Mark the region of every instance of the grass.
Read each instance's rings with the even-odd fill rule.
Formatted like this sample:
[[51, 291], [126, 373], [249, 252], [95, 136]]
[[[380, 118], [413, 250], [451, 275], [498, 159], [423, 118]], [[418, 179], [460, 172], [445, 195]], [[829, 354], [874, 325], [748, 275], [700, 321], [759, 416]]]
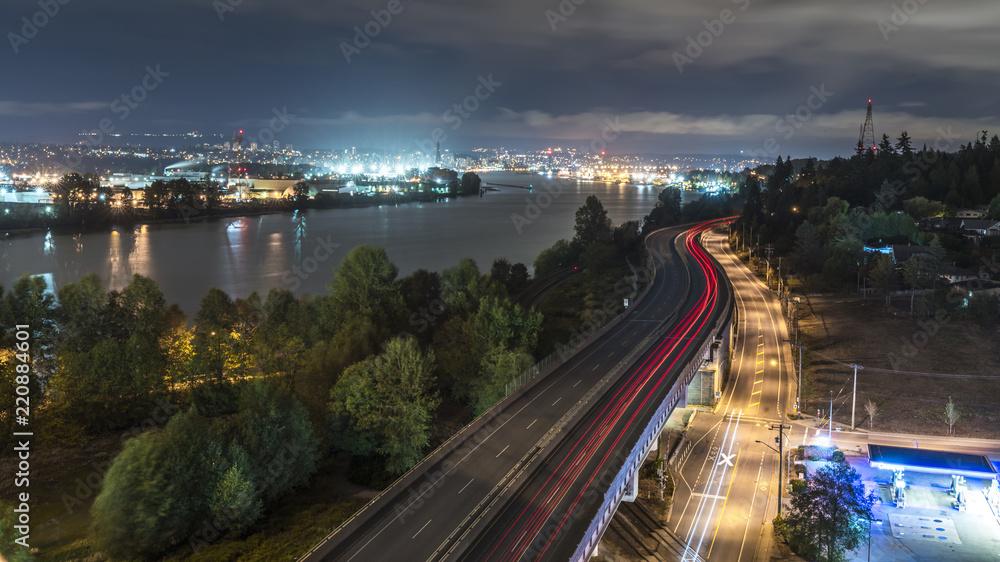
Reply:
[[[536, 355], [541, 358], [554, 352], [558, 344], [568, 342], [576, 334], [587, 335], [588, 322], [592, 321], [598, 328], [624, 310], [622, 296], [616, 293], [616, 285], [624, 279], [628, 279], [632, 274], [628, 267], [622, 266], [593, 272], [587, 271], [582, 274], [574, 276], [554, 290], [548, 292], [539, 305], [539, 310], [544, 316]], [[608, 310], [604, 310], [604, 304], [609, 298], [613, 306]], [[640, 294], [644, 287], [640, 284], [639, 288]]]
[[855, 417], [859, 428], [868, 429], [870, 420], [864, 406], [870, 398], [877, 406], [872, 431], [946, 435], [948, 427], [944, 411], [950, 395], [960, 415], [954, 427], [954, 434], [966, 437], [1000, 438], [1000, 332], [997, 325], [984, 325], [951, 317], [918, 320], [902, 310], [888, 309], [878, 301], [853, 298], [803, 298], [800, 308], [800, 328], [808, 350], [803, 385], [804, 413], [814, 414], [817, 409], [829, 409], [830, 390], [835, 394], [835, 423], [850, 424], [853, 369], [832, 360], [874, 368], [911, 372], [968, 375], [994, 375], [990, 378], [945, 377], [860, 370], [858, 376], [858, 391]]
[[[89, 511], [104, 473], [121, 447], [122, 435], [114, 434], [93, 439], [79, 446], [67, 447], [46, 443], [35, 444], [31, 457], [32, 546], [37, 549], [36, 560], [40, 562], [100, 562], [108, 558], [96, 551], [88, 532], [90, 524]], [[347, 483], [345, 475], [347, 461], [335, 460], [321, 466], [311, 486], [279, 500], [246, 536], [225, 536], [195, 553], [185, 544], [162, 560], [207, 562], [230, 561], [266, 561], [295, 560], [359, 509], [378, 492]], [[0, 484], [0, 499], [10, 503], [14, 498], [13, 479], [5, 479]], [[0, 472], [13, 475], [16, 457], [0, 457]]]

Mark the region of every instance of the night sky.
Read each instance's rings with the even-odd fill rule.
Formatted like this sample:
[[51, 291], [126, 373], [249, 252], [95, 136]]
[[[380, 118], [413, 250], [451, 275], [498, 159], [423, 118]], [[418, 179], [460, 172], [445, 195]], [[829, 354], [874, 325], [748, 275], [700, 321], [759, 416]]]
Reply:
[[[547, 0], [533, 1], [287, 0], [4, 0], [0, 8], [3, 80], [0, 89], [0, 141], [73, 142], [106, 118], [118, 133], [202, 132], [228, 134], [242, 127], [251, 139], [275, 123], [274, 139], [303, 148], [369, 147], [413, 151], [439, 127], [446, 137], [441, 147], [460, 152], [481, 145], [539, 149], [552, 144], [584, 146], [604, 134], [611, 152], [689, 153], [818, 156], [848, 155], [855, 144], [869, 97], [873, 99], [876, 135], [895, 138], [904, 127], [919, 144], [933, 144], [939, 128], [967, 143], [982, 129], [1000, 133], [1000, 32], [1000, 3], [995, 0], [842, 0], [780, 1]], [[119, 99], [136, 92], [143, 102]], [[26, 28], [23, 17], [45, 25]]]

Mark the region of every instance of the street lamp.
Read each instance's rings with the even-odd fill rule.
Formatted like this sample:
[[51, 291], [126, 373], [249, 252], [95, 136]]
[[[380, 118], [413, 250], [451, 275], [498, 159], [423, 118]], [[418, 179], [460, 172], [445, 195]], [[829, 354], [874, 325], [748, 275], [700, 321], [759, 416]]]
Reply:
[[770, 445], [759, 440], [755, 440], [756, 443], [759, 443], [764, 445], [773, 451], [777, 452], [779, 457], [779, 475], [778, 498], [778, 514], [780, 517], [782, 510], [782, 500], [781, 502], [782, 489], [784, 485], [783, 462], [783, 433], [785, 429], [791, 429], [791, 426], [784, 426], [782, 423], [776, 426], [772, 425], [767, 428], [770, 430], [778, 429], [780, 435], [776, 439], [779, 445], [779, 449], [775, 449]]

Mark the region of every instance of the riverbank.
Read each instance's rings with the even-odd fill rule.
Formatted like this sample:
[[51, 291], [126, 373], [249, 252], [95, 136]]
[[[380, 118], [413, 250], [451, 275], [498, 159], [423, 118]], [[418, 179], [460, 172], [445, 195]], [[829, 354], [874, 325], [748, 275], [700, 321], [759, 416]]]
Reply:
[[99, 218], [88, 221], [84, 219], [79, 222], [50, 222], [43, 217], [40, 225], [7, 229], [0, 220], [0, 233], [4, 236], [50, 231], [69, 233], [96, 233], [140, 225], [188, 223], [217, 218], [241, 218], [298, 211], [340, 209], [355, 209], [397, 204], [442, 202], [454, 198], [464, 197], [462, 194], [429, 196], [393, 193], [370, 196], [331, 196], [300, 203], [287, 200], [276, 200], [251, 204], [235, 203], [229, 206], [203, 210], [192, 207], [179, 207], [178, 215], [162, 216], [145, 209], [112, 212], [109, 218]]

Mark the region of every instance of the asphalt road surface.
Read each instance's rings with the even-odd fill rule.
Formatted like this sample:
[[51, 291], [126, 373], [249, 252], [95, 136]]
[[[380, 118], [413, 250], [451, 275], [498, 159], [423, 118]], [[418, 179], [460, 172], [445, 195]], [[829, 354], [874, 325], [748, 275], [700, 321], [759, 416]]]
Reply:
[[[703, 291], [707, 281], [697, 275], [703, 267], [687, 253], [685, 228], [676, 227], [656, 232], [646, 240], [658, 272], [649, 293], [624, 320], [533, 386], [530, 391], [508, 403], [502, 412], [491, 414], [491, 421], [447, 455], [419, 464], [422, 485], [391, 489], [361, 512], [348, 532], [336, 532], [302, 558], [309, 561], [438, 560], [464, 555], [489, 558], [494, 549], [477, 537], [478, 529], [513, 511], [506, 499], [517, 475], [555, 469], [544, 463], [554, 447], [563, 447], [568, 442], [565, 431], [554, 429], [558, 421], [627, 356], [665, 319], [673, 317], [672, 325], [682, 324], [694, 297]], [[590, 474], [613, 446], [613, 441], [604, 440], [582, 462], [584, 473]], [[590, 416], [602, 402], [592, 400], [578, 408], [580, 416]], [[541, 449], [535, 446], [546, 435], [558, 437]], [[624, 368], [618, 381], [631, 378], [634, 370]], [[572, 493], [560, 496], [559, 507], [564, 509]], [[620, 434], [620, 425], [615, 425], [614, 435]], [[633, 412], [642, 406], [632, 403]], [[514, 502], [523, 501], [523, 493]]]
[[[784, 322], [776, 298], [731, 254], [725, 234], [705, 234], [706, 246], [719, 261], [733, 286], [739, 322], [730, 378], [714, 413], [698, 412], [687, 436], [695, 443], [675, 482], [674, 505], [668, 527], [688, 545], [684, 560], [715, 559], [729, 561], [754, 560], [758, 549], [767, 549], [764, 530], [777, 511], [778, 431], [768, 429], [769, 424], [779, 424], [794, 403], [792, 367]], [[785, 452], [789, 444], [786, 430]]]

